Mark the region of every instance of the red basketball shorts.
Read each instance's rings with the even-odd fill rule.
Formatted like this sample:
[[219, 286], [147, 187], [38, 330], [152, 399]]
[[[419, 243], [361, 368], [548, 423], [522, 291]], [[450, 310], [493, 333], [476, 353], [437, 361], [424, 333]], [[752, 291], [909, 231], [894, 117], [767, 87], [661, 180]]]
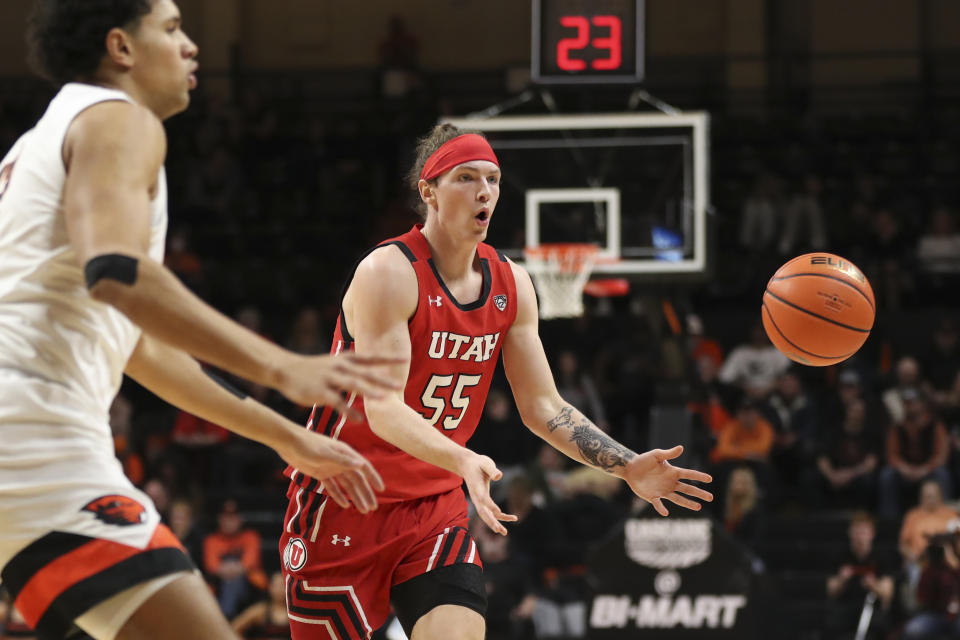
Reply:
[[390, 590], [394, 586], [438, 568], [460, 563], [482, 566], [476, 544], [468, 533], [468, 516], [466, 499], [461, 489], [419, 499], [382, 505], [373, 513], [364, 515], [354, 509], [344, 510], [324, 495], [306, 491], [291, 483], [283, 536], [280, 541], [292, 637], [296, 640], [355, 640], [366, 639], [386, 621], [390, 611]]

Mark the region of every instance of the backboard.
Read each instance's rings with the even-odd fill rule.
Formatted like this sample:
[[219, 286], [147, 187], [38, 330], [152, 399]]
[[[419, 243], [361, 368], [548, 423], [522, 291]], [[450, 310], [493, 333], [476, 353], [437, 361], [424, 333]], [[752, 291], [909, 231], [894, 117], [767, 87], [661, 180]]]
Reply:
[[594, 268], [594, 274], [630, 277], [647, 275], [702, 274], [707, 267], [708, 151], [708, 115], [702, 111], [676, 114], [644, 113], [517, 116], [502, 116], [483, 119], [454, 118], [447, 121], [463, 129], [479, 129], [489, 138], [504, 171], [500, 197], [487, 241], [517, 261], [523, 261], [523, 249], [548, 242], [591, 242], [601, 247], [601, 260]]

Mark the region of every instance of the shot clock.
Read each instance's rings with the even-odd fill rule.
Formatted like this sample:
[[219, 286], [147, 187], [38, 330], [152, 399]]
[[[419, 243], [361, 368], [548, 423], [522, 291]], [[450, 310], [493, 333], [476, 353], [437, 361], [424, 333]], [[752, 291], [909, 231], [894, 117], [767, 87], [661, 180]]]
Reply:
[[546, 84], [609, 83], [640, 83], [644, 75], [644, 0], [532, 0], [532, 49], [531, 62], [532, 80]]

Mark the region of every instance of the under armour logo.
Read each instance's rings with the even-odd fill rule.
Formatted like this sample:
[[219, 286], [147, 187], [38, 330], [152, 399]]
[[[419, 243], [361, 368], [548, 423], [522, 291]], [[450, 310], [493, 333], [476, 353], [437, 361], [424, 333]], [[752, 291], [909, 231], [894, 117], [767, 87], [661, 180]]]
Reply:
[[332, 537], [332, 544], [335, 545], [342, 542], [344, 546], [350, 546], [350, 535], [342, 538], [335, 534]]
[[442, 307], [442, 300], [441, 296], [437, 296], [436, 298], [433, 298], [428, 295], [428, 302], [430, 306], [434, 305], [438, 307]]

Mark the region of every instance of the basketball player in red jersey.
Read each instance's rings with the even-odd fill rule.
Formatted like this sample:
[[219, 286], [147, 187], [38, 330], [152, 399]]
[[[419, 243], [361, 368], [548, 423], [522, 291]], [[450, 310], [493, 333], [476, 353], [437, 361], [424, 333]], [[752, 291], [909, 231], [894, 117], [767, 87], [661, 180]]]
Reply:
[[483, 242], [499, 197], [500, 167], [485, 137], [442, 124], [420, 142], [412, 180], [426, 208], [425, 224], [378, 246], [360, 261], [346, 292], [334, 339], [334, 350], [401, 357], [396, 374], [407, 379], [404, 393], [364, 401], [365, 422], [349, 421], [332, 410], [315, 411], [307, 427], [347, 442], [369, 457], [382, 473], [386, 484], [378, 513], [362, 518], [324, 499], [323, 484], [291, 467], [290, 503], [281, 542], [287, 585], [287, 599], [293, 639], [366, 638], [387, 618], [390, 601], [411, 640], [484, 638], [486, 598], [478, 549], [467, 531], [468, 512], [461, 486], [464, 482], [479, 516], [495, 532], [507, 534], [504, 524], [517, 518], [502, 512], [489, 496], [489, 483], [502, 477], [493, 460], [464, 447], [479, 421], [499, 353], [503, 349], [505, 369], [523, 420], [532, 431], [575, 460], [616, 475], [665, 516], [664, 499], [697, 511], [701, 505], [689, 497], [712, 501], [712, 494], [685, 481], [710, 482], [708, 474], [674, 467], [668, 461], [681, 455], [682, 447], [637, 454], [613, 440], [559, 396], [538, 335], [538, 311], [534, 289], [528, 273]]

